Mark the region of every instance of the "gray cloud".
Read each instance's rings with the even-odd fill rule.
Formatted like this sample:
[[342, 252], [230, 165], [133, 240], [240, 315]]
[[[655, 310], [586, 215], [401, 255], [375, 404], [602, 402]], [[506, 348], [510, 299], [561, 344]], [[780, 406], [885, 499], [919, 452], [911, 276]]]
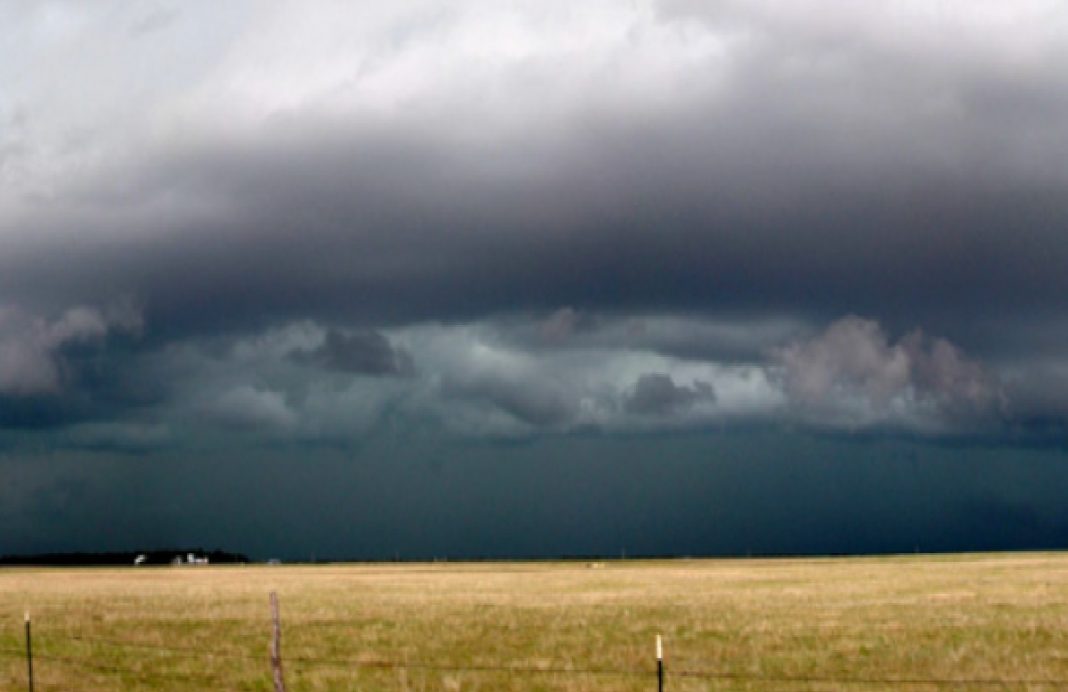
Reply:
[[540, 334], [547, 342], [556, 343], [571, 339], [582, 326], [582, 315], [572, 307], [564, 307], [555, 311], [542, 321], [539, 327]]
[[406, 350], [393, 346], [385, 336], [377, 331], [365, 330], [347, 333], [332, 329], [327, 331], [322, 344], [310, 351], [297, 351], [292, 355], [300, 362], [313, 363], [325, 368], [350, 373], [368, 375], [407, 375], [412, 373], [414, 366], [411, 356]]
[[521, 348], [570, 349], [627, 349], [640, 352], [653, 352], [664, 356], [688, 360], [718, 362], [764, 362], [770, 350], [798, 337], [810, 335], [811, 327], [802, 320], [781, 316], [630, 313], [623, 314], [600, 312], [564, 307], [553, 311], [539, 321], [532, 321], [531, 316], [522, 314], [495, 320], [497, 329], [503, 339]]
[[296, 415], [279, 392], [247, 385], [242, 385], [225, 391], [213, 400], [205, 404], [204, 411], [209, 417], [225, 425], [241, 429], [254, 428], [279, 429], [283, 430], [293, 427], [297, 421]]
[[110, 332], [135, 333], [141, 329], [140, 314], [132, 308], [124, 304], [105, 310], [82, 306], [69, 308], [53, 319], [36, 316], [16, 306], [0, 306], [0, 396], [13, 397], [32, 397], [57, 394], [76, 377], [64, 352], [86, 345], [101, 344]]
[[145, 11], [131, 23], [128, 30], [131, 36], [139, 37], [151, 34], [165, 29], [180, 17], [180, 11], [174, 8], [156, 7]]
[[564, 391], [546, 383], [530, 379], [511, 379], [490, 375], [486, 375], [463, 381], [446, 379], [442, 390], [446, 398], [466, 399], [483, 402], [504, 412], [525, 424], [537, 427], [553, 427], [569, 422], [576, 413], [573, 403]]
[[1062, 444], [1068, 429], [1068, 364], [1054, 359], [1039, 359], [1039, 360], [1007, 367], [1004, 376], [1007, 408], [1016, 433], [1025, 441], [1030, 439], [1049, 440]]
[[668, 415], [688, 407], [699, 399], [715, 400], [715, 392], [711, 385], [699, 380], [689, 387], [676, 385], [669, 375], [661, 373], [647, 373], [640, 376], [632, 391], [625, 401], [625, 408], [630, 412], [642, 415]]

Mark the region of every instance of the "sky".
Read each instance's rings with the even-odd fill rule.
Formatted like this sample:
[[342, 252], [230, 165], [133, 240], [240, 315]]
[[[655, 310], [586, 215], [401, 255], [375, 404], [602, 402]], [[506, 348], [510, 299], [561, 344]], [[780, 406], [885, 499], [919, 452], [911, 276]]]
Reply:
[[1068, 8], [1051, 0], [901, 0], [862, 7], [846, 0], [684, 0], [308, 2], [77, 2], [0, 3], [0, 541], [0, 553], [205, 546], [265, 557], [395, 558], [648, 554], [844, 553], [1068, 547], [1068, 277]]

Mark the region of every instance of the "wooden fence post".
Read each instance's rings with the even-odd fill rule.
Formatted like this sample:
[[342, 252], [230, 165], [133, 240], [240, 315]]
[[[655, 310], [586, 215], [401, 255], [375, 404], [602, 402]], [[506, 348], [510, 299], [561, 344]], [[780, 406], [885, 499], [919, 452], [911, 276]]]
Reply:
[[25, 635], [28, 679], [28, 688], [29, 692], [34, 692], [34, 681], [32, 651], [31, 622], [29, 611], [26, 611], [24, 620], [25, 626]]
[[281, 630], [279, 608], [277, 594], [273, 591], [269, 593], [269, 598], [272, 620], [272, 639], [270, 647], [270, 656], [273, 678], [275, 692], [285, 692], [285, 686], [282, 668], [281, 651]]

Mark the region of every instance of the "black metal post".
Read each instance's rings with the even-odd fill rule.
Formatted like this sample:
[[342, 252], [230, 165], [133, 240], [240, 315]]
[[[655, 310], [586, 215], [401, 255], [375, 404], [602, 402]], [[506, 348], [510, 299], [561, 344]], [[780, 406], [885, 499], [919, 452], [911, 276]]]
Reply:
[[28, 688], [29, 692], [34, 692], [34, 679], [33, 670], [32, 647], [31, 622], [28, 610], [25, 614], [25, 632], [26, 650], [28, 677]]

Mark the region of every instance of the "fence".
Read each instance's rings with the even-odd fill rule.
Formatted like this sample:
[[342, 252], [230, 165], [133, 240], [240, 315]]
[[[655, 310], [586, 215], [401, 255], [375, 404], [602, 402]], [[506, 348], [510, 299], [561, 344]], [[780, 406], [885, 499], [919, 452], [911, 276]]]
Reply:
[[[670, 690], [672, 681], [692, 680], [751, 685], [760, 689], [823, 686], [827, 689], [903, 689], [916, 687], [966, 689], [1049, 687], [1068, 690], [1068, 679], [1020, 678], [971, 678], [768, 675], [718, 671], [712, 668], [673, 668], [665, 663], [660, 635], [656, 637], [655, 652], [647, 666], [629, 668], [617, 667], [580, 667], [560, 665], [466, 664], [359, 657], [281, 656], [281, 621], [276, 597], [272, 592], [270, 601], [272, 626], [269, 634], [257, 638], [268, 644], [266, 655], [255, 655], [248, 652], [202, 647], [170, 645], [120, 638], [105, 638], [75, 633], [48, 633], [46, 637], [32, 634], [29, 614], [25, 621], [25, 648], [0, 648], [0, 658], [26, 659], [26, 689], [72, 689], [67, 681], [61, 686], [43, 684], [35, 678], [34, 671], [59, 666], [150, 683], [158, 679], [159, 673], [97, 660], [99, 650], [133, 650], [174, 660], [195, 662], [216, 659], [252, 662], [262, 666], [264, 679], [269, 676], [277, 692], [286, 692], [282, 661], [288, 668], [306, 671], [317, 668], [342, 669], [352, 671], [417, 671], [425, 673], [491, 674], [513, 676], [545, 676], [597, 678], [627, 678], [644, 688], [641, 680], [648, 680], [648, 689]], [[166, 673], [167, 680], [210, 689], [225, 689], [219, 675], [170, 668]], [[93, 650], [81, 656], [55, 654], [46, 646], [64, 642], [84, 645]]]

